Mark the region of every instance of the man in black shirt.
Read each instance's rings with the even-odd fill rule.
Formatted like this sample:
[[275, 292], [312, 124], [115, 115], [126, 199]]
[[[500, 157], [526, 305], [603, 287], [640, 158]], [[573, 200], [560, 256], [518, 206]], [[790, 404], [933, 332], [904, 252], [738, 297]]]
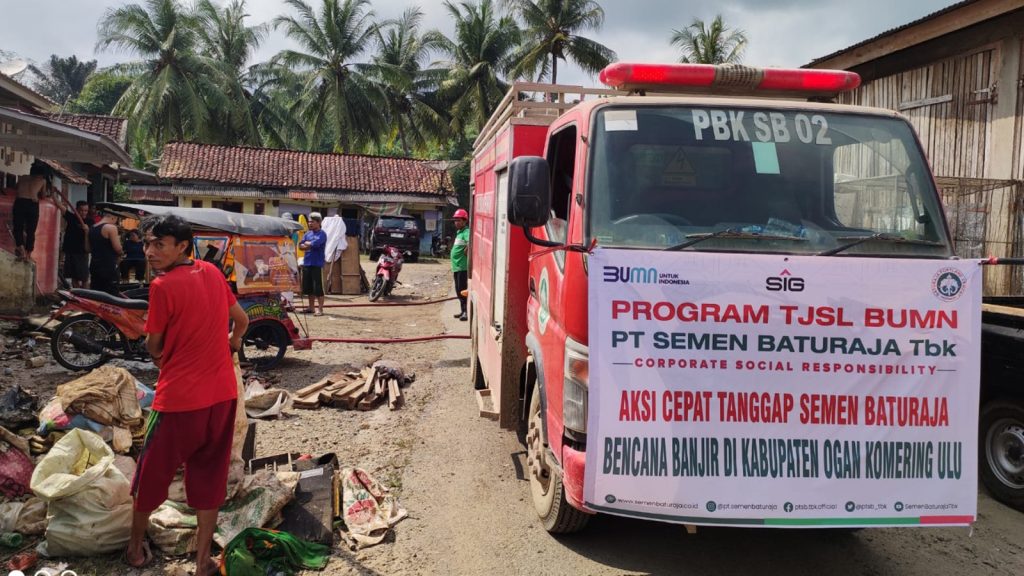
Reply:
[[64, 217], [66, 222], [66, 226], [63, 244], [64, 260], [64, 275], [70, 279], [74, 288], [86, 288], [89, 278], [89, 259], [87, 239], [89, 227], [86, 223], [89, 209], [87, 201], [78, 201], [75, 206], [75, 210], [66, 209]]

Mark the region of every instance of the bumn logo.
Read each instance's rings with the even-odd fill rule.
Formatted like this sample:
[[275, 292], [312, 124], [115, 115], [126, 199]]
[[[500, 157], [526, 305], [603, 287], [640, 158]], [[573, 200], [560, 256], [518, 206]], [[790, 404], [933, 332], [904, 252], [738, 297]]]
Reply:
[[658, 272], [656, 268], [652, 267], [648, 268], [603, 266], [603, 278], [604, 282], [613, 282], [643, 284], [655, 284], [658, 280]]
[[765, 281], [765, 286], [766, 290], [774, 292], [802, 292], [805, 288], [805, 281], [802, 277], [794, 277], [788, 269], [784, 269], [776, 276], [767, 277]]

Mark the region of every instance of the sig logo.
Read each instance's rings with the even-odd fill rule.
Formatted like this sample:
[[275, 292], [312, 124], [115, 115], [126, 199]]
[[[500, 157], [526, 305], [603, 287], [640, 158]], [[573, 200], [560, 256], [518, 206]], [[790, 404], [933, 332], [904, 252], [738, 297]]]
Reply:
[[776, 276], [767, 277], [765, 281], [765, 289], [772, 292], [802, 292], [805, 288], [805, 281], [802, 277], [794, 277], [788, 269], [784, 269]]
[[603, 266], [603, 281], [615, 283], [652, 284], [657, 284], [659, 275], [656, 268], [625, 267], [607, 266]]

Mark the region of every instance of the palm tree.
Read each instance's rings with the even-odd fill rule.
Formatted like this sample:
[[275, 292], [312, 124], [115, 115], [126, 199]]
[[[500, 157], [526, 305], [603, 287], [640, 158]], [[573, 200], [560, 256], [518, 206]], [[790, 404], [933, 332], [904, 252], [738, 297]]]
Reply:
[[62, 105], [77, 97], [85, 86], [88, 78], [97, 68], [97, 60], [84, 62], [78, 60], [74, 55], [64, 58], [52, 54], [48, 61], [41, 69], [33, 65], [29, 68], [41, 78], [34, 86], [38, 91], [55, 102]]
[[299, 14], [278, 16], [273, 25], [283, 28], [287, 36], [299, 43], [300, 50], [283, 50], [273, 58], [272, 64], [295, 71], [302, 84], [301, 93], [293, 108], [307, 128], [310, 143], [315, 146], [328, 131], [333, 133], [335, 150], [349, 153], [356, 147], [375, 138], [381, 130], [380, 93], [373, 81], [367, 75], [368, 65], [353, 61], [371, 48], [377, 36], [378, 25], [373, 21], [375, 14], [369, 9], [369, 0], [324, 0], [318, 13], [303, 0], [285, 0]]
[[747, 44], [747, 37], [742, 30], [728, 28], [723, 21], [721, 15], [717, 15], [708, 28], [701, 19], [696, 19], [687, 27], [681, 30], [674, 30], [671, 39], [671, 44], [680, 48], [682, 53], [680, 61], [684, 63], [718, 64], [739, 63], [742, 59], [744, 50]]
[[508, 88], [503, 78], [512, 68], [512, 56], [521, 39], [521, 31], [510, 16], [498, 16], [491, 0], [479, 0], [478, 4], [464, 0], [457, 5], [448, 0], [444, 4], [456, 23], [454, 39], [449, 39], [437, 30], [425, 34], [425, 38], [435, 50], [449, 59], [440, 63], [447, 75], [441, 86], [440, 94], [450, 105], [453, 129], [460, 135], [467, 126], [483, 127]]
[[598, 42], [578, 35], [580, 31], [591, 30], [598, 31], [603, 24], [604, 10], [593, 0], [505, 0], [523, 24], [524, 36], [522, 44], [515, 57], [516, 65], [512, 72], [516, 76], [535, 75], [539, 80], [550, 75], [552, 85], [557, 83], [558, 61], [570, 59], [586, 72], [595, 74], [617, 58], [615, 52]]
[[199, 26], [195, 14], [185, 9], [175, 0], [146, 0], [144, 5], [134, 4], [107, 10], [99, 24], [97, 50], [114, 48], [140, 56], [140, 60], [119, 65], [119, 71], [133, 75], [134, 80], [114, 109], [114, 113], [129, 118], [129, 131], [138, 146], [149, 157], [157, 156], [164, 143], [173, 139], [203, 141], [209, 136], [211, 111], [226, 108], [226, 99], [221, 90], [221, 69], [211, 59], [197, 53]]
[[421, 11], [416, 7], [407, 9], [400, 19], [383, 24], [377, 33], [378, 52], [373, 59], [372, 76], [380, 84], [391, 141], [397, 138], [405, 155], [409, 157], [412, 147], [422, 153], [431, 141], [441, 139], [446, 131], [446, 121], [438, 106], [433, 92], [443, 79], [444, 70], [423, 68], [431, 45], [419, 35], [419, 26], [423, 16]]
[[257, 112], [257, 101], [265, 96], [253, 90], [252, 69], [248, 66], [248, 62], [268, 33], [270, 27], [266, 24], [251, 26], [246, 24], [247, 15], [244, 0], [233, 0], [222, 8], [208, 0], [201, 0], [195, 5], [199, 25], [198, 32], [203, 54], [218, 64], [222, 73], [222, 91], [228, 95], [227, 109], [213, 111], [212, 121], [215, 126], [216, 142], [223, 144], [246, 144], [257, 145], [261, 143], [259, 126], [262, 118]]

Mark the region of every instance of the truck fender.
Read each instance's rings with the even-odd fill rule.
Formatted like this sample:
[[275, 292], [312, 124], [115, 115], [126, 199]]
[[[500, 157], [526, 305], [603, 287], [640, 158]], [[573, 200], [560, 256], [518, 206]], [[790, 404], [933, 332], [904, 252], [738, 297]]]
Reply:
[[[546, 442], [550, 445], [547, 432], [547, 422], [546, 413], [547, 409], [546, 400], [546, 388], [544, 380], [544, 372], [540, 368], [543, 364], [543, 357], [541, 345], [532, 332], [526, 335], [525, 341], [528, 353], [533, 359], [538, 387], [538, 391], [541, 395], [540, 400], [540, 404], [543, 436]], [[530, 399], [530, 390], [527, 386], [523, 396], [523, 403], [520, 413], [526, 417], [526, 413], [529, 406]], [[528, 369], [528, 364], [524, 369]]]

